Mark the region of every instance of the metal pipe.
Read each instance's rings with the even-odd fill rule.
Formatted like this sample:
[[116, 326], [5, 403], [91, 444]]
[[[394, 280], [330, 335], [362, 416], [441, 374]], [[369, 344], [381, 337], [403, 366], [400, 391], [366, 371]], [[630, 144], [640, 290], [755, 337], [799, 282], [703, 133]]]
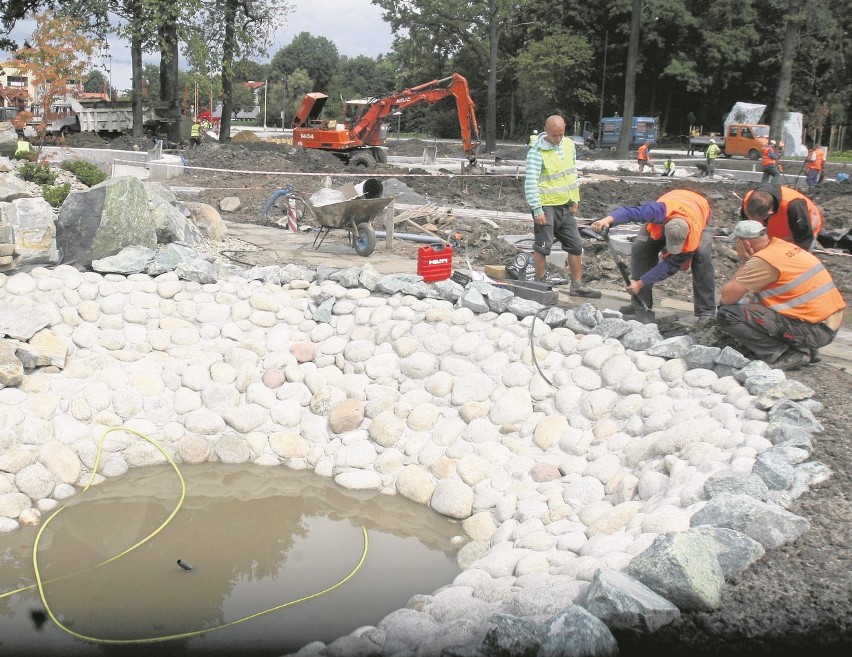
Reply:
[[[426, 235], [407, 233], [394, 232], [393, 234], [394, 238], [398, 238], [419, 243], [435, 244], [444, 243], [441, 239]], [[382, 230], [376, 230], [375, 233], [377, 238], [382, 238], [386, 237], [386, 231]]]

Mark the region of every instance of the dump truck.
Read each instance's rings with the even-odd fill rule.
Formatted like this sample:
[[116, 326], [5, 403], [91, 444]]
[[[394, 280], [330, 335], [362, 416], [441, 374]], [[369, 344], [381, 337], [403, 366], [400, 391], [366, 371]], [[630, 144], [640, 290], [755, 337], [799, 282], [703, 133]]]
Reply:
[[[50, 137], [66, 136], [72, 132], [119, 133], [132, 131], [133, 125], [132, 101], [79, 100], [70, 98], [69, 102], [54, 103], [48, 113], [46, 133]], [[143, 107], [143, 128], [154, 133], [160, 132], [169, 121], [160, 115], [154, 106]], [[25, 136], [32, 137], [37, 135], [42, 123], [42, 117], [34, 117], [24, 130]]]
[[378, 163], [387, 163], [387, 155], [383, 148], [390, 129], [390, 117], [404, 109], [420, 102], [432, 104], [450, 96], [455, 99], [461, 131], [463, 148], [470, 164], [475, 166], [477, 150], [480, 144], [478, 125], [467, 81], [463, 76], [455, 73], [450, 76], [386, 95], [344, 102], [344, 117], [339, 120], [324, 120], [319, 117], [329, 96], [316, 92], [306, 94], [292, 122], [294, 146], [325, 150], [333, 153], [351, 165], [369, 168]]

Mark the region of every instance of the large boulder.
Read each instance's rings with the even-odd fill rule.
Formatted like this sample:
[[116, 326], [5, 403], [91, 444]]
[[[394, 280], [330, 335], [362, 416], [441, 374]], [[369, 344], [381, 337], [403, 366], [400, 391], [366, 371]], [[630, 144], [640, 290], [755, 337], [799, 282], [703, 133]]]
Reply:
[[10, 203], [0, 203], [0, 224], [6, 224], [12, 227], [14, 249], [13, 260], [13, 267], [37, 264], [56, 264], [59, 260], [56, 239], [55, 216], [51, 207], [44, 199], [40, 198], [18, 198]]
[[134, 245], [155, 249], [157, 244], [156, 221], [149, 209], [148, 201], [141, 181], [134, 177], [119, 177], [107, 180], [87, 190], [70, 194], [63, 204], [56, 222], [56, 241], [63, 263], [89, 268], [92, 261], [117, 254], [126, 246]]
[[0, 122], [0, 155], [4, 155], [10, 157], [13, 155], [17, 148], [18, 135], [13, 125], [9, 122]]
[[227, 232], [226, 227], [218, 211], [213, 207], [207, 204], [198, 202], [186, 202], [185, 205], [190, 212], [190, 219], [200, 230], [203, 235], [211, 240], [219, 242], [223, 240]]

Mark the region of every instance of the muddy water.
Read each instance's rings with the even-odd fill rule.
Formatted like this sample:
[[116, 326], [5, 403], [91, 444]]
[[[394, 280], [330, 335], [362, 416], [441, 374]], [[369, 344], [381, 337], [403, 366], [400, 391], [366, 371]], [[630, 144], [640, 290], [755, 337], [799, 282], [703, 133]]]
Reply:
[[[31, 612], [45, 609], [35, 589], [0, 599], [0, 655], [194, 655], [223, 654], [282, 655], [315, 640], [328, 642], [361, 626], [376, 624], [384, 615], [404, 605], [415, 593], [429, 593], [452, 580], [459, 571], [451, 538], [461, 533], [460, 525], [398, 496], [343, 491], [332, 483], [311, 473], [256, 466], [183, 466], [188, 496], [174, 519], [151, 540], [111, 564], [97, 565], [131, 546], [158, 527], [174, 509], [180, 494], [179, 480], [169, 466], [139, 469], [90, 489], [85, 495], [74, 499], [44, 531], [37, 551], [46, 600], [58, 620], [72, 631], [89, 637], [118, 641], [178, 635], [205, 628], [204, 635], [141, 645], [96, 643], [70, 636], [49, 619], [38, 628]], [[28, 528], [0, 537], [0, 594], [34, 582], [32, 552], [37, 530]], [[216, 627], [316, 594], [345, 579], [359, 565], [365, 546], [363, 528], [367, 533], [366, 560], [352, 577], [332, 591], [227, 628]], [[179, 558], [193, 566], [188, 573], [175, 564]]]

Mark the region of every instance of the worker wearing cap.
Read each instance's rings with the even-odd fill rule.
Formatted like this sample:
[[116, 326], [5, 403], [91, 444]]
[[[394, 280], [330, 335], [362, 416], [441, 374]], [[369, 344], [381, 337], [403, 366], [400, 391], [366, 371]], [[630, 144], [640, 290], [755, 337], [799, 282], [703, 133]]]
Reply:
[[720, 149], [712, 137], [705, 152], [708, 176], [713, 179], [715, 172], [715, 163], [716, 159], [720, 153]]
[[190, 147], [200, 146], [201, 142], [201, 125], [197, 117], [191, 127], [190, 134]]
[[525, 184], [524, 188], [526, 201], [530, 205], [534, 224], [533, 260], [535, 268], [535, 281], [544, 281], [546, 272], [546, 258], [551, 252], [553, 242], [558, 241], [567, 255], [571, 282], [569, 295], [592, 298], [601, 298], [601, 292], [590, 288], [582, 282], [582, 243], [575, 215], [578, 210], [580, 197], [575, 157], [575, 147], [572, 140], [564, 138], [565, 122], [560, 115], [552, 115], [546, 120], [544, 133], [527, 153]]
[[532, 148], [535, 145], [539, 138], [539, 131], [537, 130], [533, 130], [533, 131], [529, 138], [528, 143], [528, 148]]
[[676, 168], [676, 164], [669, 156], [664, 163], [662, 176], [667, 177], [674, 177]]
[[[638, 206], [622, 206], [590, 226], [600, 233], [607, 227], [631, 222], [644, 224], [633, 243], [631, 254], [631, 285], [626, 289], [632, 297], [637, 296], [652, 308], [652, 286], [681, 271], [692, 268], [694, 311], [700, 322], [715, 316], [715, 276], [712, 258], [713, 230], [709, 227], [710, 207], [706, 197], [693, 191], [677, 189], [666, 193], [653, 202]], [[635, 314], [641, 304], [633, 297], [630, 305], [619, 309], [626, 315]]]
[[740, 218], [759, 222], [766, 227], [769, 237], [776, 237], [795, 244], [806, 250], [811, 250], [818, 244], [817, 237], [823, 225], [823, 218], [820, 210], [807, 196], [789, 187], [773, 184], [758, 184], [756, 188], [746, 194], [741, 205]]
[[[846, 304], [824, 265], [811, 253], [776, 237], [769, 236], [765, 227], [759, 222], [747, 220], [737, 223], [733, 234], [737, 251], [744, 263], [722, 290], [717, 320], [720, 327], [761, 359], [779, 369], [792, 370], [820, 359], [818, 350], [832, 341], [841, 325]], [[749, 292], [755, 293], [756, 303], [741, 303], [742, 298]]]
[[762, 148], [761, 159], [761, 164], [763, 168], [763, 175], [760, 183], [772, 182], [777, 184], [780, 183], [781, 174], [777, 163], [778, 157], [775, 149], [776, 141], [771, 140]]

